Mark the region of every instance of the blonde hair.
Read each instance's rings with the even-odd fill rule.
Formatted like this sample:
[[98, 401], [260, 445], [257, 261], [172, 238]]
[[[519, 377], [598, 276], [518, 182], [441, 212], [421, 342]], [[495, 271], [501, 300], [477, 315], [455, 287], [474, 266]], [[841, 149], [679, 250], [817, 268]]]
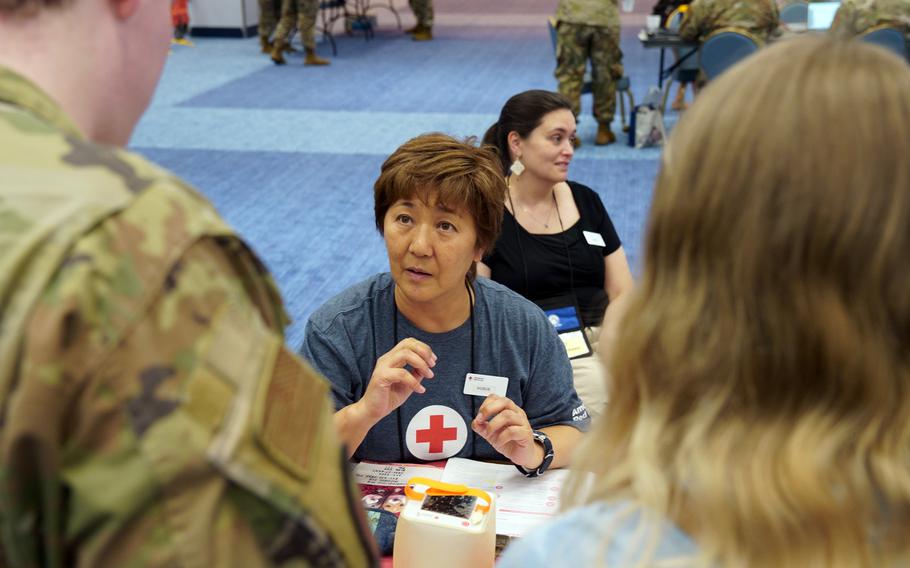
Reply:
[[578, 469], [595, 472], [593, 485], [586, 485], [586, 475], [574, 475], [564, 497], [569, 506], [585, 501], [631, 501], [653, 519], [667, 518], [683, 527], [696, 541], [701, 556], [694, 564], [749, 567], [892, 566], [910, 560], [910, 194], [910, 67], [876, 47], [831, 39], [805, 38], [780, 42], [726, 73], [706, 89], [675, 129], [658, 179], [648, 226], [643, 279], [622, 320], [612, 352], [610, 408], [576, 454]]

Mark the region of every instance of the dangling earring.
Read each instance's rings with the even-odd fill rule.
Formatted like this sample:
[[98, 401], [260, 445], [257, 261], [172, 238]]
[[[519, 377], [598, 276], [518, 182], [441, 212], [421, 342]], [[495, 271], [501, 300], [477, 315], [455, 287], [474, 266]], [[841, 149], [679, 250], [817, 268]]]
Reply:
[[525, 165], [521, 162], [520, 158], [516, 158], [514, 162], [510, 165], [510, 172], [518, 178], [525, 170]]

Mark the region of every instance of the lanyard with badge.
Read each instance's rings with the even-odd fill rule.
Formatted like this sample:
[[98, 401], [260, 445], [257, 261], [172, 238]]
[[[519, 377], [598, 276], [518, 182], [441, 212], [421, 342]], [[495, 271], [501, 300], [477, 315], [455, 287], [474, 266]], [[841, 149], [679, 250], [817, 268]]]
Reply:
[[[568, 265], [571, 293], [543, 299], [531, 300], [541, 308], [555, 329], [566, 350], [569, 359], [576, 359], [591, 356], [593, 352], [584, 329], [584, 324], [578, 304], [574, 280], [574, 270], [557, 199], [554, 191], [551, 195], [553, 200], [561, 230], [560, 234]], [[525, 297], [529, 297], [530, 288], [526, 261], [517, 218], [513, 215], [515, 224], [516, 238], [524, 270], [525, 282]], [[589, 231], [582, 231], [584, 237], [589, 245], [600, 246], [606, 246], [601, 234]], [[515, 208], [512, 202], [511, 193], [507, 193], [513, 213]]]
[[[471, 417], [475, 416], [477, 412], [476, 403], [476, 396], [485, 397], [489, 394], [496, 394], [500, 396], [506, 396], [508, 382], [508, 378], [475, 373], [476, 364], [475, 353], [475, 323], [474, 319], [475, 303], [475, 293], [470, 281], [466, 278], [465, 285], [469, 295], [470, 312], [469, 317], [471, 342], [469, 371], [466, 375], [463, 393], [470, 396], [471, 404]], [[401, 461], [406, 461], [406, 457], [403, 437], [402, 435], [403, 429], [401, 413], [401, 406], [395, 409], [398, 434], [397, 436]], [[399, 343], [398, 316], [398, 309], [393, 297], [393, 303], [392, 307], [393, 315], [394, 337], [393, 347]], [[472, 450], [476, 455], [477, 434], [471, 429]]]

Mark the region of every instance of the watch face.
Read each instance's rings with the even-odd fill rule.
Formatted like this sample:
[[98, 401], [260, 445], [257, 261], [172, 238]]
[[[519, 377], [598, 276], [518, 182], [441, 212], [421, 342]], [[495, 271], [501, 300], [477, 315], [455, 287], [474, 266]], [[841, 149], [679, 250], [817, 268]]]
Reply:
[[421, 506], [421, 510], [469, 520], [475, 508], [477, 497], [472, 495], [427, 495]]

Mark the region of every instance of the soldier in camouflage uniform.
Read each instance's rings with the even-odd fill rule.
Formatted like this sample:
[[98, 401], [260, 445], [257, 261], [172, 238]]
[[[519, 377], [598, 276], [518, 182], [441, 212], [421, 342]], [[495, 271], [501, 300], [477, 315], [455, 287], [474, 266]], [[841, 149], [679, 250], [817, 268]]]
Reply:
[[857, 35], [879, 25], [891, 25], [903, 31], [906, 38], [910, 43], [910, 0], [844, 0], [839, 8], [831, 27], [831, 32], [849, 35]]
[[716, 30], [727, 27], [739, 28], [757, 37], [759, 41], [766, 41], [777, 31], [779, 23], [779, 12], [775, 0], [695, 0], [690, 5], [679, 31], [681, 38], [690, 41], [702, 41]]
[[319, 0], [282, 0], [281, 7], [281, 17], [276, 28], [271, 54], [271, 58], [275, 64], [281, 65], [287, 63], [283, 56], [289, 44], [296, 20], [297, 28], [300, 32], [305, 52], [304, 66], [318, 66], [329, 65], [329, 61], [316, 55], [315, 50], [315, 32], [316, 18], [319, 11]]
[[557, 64], [555, 74], [558, 81], [558, 90], [571, 101], [577, 118], [580, 112], [580, 101], [587, 61], [591, 62], [592, 76], [593, 114], [598, 123], [595, 145], [611, 144], [616, 139], [610, 127], [614, 116], [616, 103], [616, 81], [623, 76], [622, 53], [619, 46], [620, 26], [617, 0], [560, 0], [556, 13], [557, 29]]
[[[685, 17], [680, 26], [679, 35], [683, 40], [703, 42], [713, 32], [722, 28], [733, 27], [750, 33], [760, 42], [765, 42], [778, 31], [779, 21], [779, 11], [775, 0], [695, 0], [690, 5]], [[696, 89], [703, 87], [708, 80], [702, 71], [696, 81]]]
[[[0, 6], [0, 315], [0, 564], [19, 568], [64, 567], [368, 566], [376, 560], [334, 430], [326, 383], [284, 346], [285, 316], [279, 294], [262, 264], [200, 194], [167, 172], [122, 149], [150, 99], [169, 48], [169, 3], [157, 1], [1, 1]], [[61, 46], [35, 51], [35, 44]]]
[[434, 21], [433, 0], [409, 0], [409, 5], [415, 16], [416, 20], [416, 25], [412, 28], [406, 30], [406, 33], [411, 34], [414, 41], [427, 41], [432, 40], [432, 28]]
[[258, 0], [260, 14], [258, 28], [258, 33], [260, 41], [262, 53], [269, 54], [271, 53], [273, 46], [271, 39], [272, 34], [276, 31], [280, 6], [279, 0]]

